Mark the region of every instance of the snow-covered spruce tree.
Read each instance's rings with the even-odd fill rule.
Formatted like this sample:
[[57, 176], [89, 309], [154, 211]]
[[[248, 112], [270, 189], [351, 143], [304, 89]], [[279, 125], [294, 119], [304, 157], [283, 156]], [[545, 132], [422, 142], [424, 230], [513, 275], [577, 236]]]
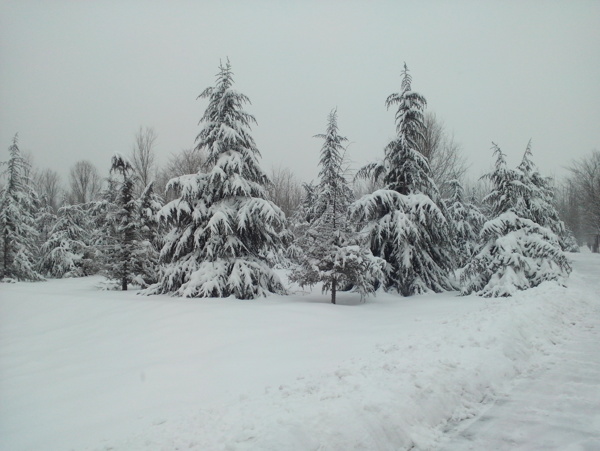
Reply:
[[548, 228], [543, 227], [532, 220], [524, 217], [531, 194], [531, 187], [524, 183], [522, 170], [514, 170], [507, 168], [504, 153], [494, 144], [494, 153], [497, 157], [494, 171], [484, 176], [492, 182], [492, 191], [484, 200], [492, 205], [493, 218], [485, 223], [480, 234], [480, 246], [477, 253], [466, 265], [461, 275], [462, 294], [474, 293], [486, 297], [510, 296], [517, 291], [537, 286], [543, 281], [554, 280], [561, 282], [568, 276], [571, 268], [559, 245], [557, 236]]
[[158, 219], [158, 213], [162, 207], [163, 203], [161, 198], [154, 190], [154, 182], [150, 182], [143, 191], [138, 201], [138, 212], [140, 220], [140, 232], [142, 239], [149, 241], [159, 250], [162, 246], [160, 234], [160, 223]]
[[536, 166], [532, 160], [531, 141], [529, 141], [522, 160], [517, 169], [521, 171], [523, 183], [529, 188], [529, 193], [525, 200], [525, 209], [522, 213], [523, 217], [530, 219], [538, 224], [551, 230], [558, 238], [562, 250], [565, 251], [572, 247], [573, 238], [571, 233], [565, 226], [554, 204], [554, 191], [550, 185], [550, 180], [541, 176]]
[[8, 161], [0, 163], [7, 168], [0, 174], [6, 179], [5, 183], [0, 189], [0, 280], [40, 281], [44, 278], [35, 270], [35, 249], [38, 244], [38, 233], [36, 229], [36, 222], [34, 214], [39, 205], [38, 197], [28, 176], [29, 172], [29, 164], [21, 154], [18, 144], [18, 138], [16, 134], [9, 149], [10, 156]]
[[110, 172], [101, 191], [98, 199], [85, 204], [81, 204], [81, 208], [87, 212], [86, 219], [89, 234], [87, 244], [90, 251], [94, 256], [94, 266], [93, 273], [103, 272], [112, 257], [112, 250], [117, 246], [117, 239], [116, 224], [114, 220], [117, 207], [116, 202], [119, 184], [113, 173]]
[[457, 263], [456, 267], [463, 268], [478, 248], [479, 242], [479, 233], [486, 219], [477, 206], [465, 199], [462, 185], [458, 180], [454, 179], [449, 182], [449, 189], [453, 196], [446, 201], [447, 206], [448, 218], [452, 224], [453, 238]]
[[46, 196], [41, 196], [39, 205], [36, 214], [36, 228], [38, 232], [38, 240], [36, 246], [37, 250], [36, 255], [36, 262], [42, 257], [41, 252], [41, 248], [48, 239], [51, 231], [57, 219], [57, 215], [52, 207], [48, 202]]
[[316, 187], [312, 181], [309, 183], [303, 183], [302, 187], [304, 191], [303, 197], [298, 209], [294, 213], [292, 217], [288, 219], [288, 226], [293, 238], [286, 250], [286, 255], [292, 264], [299, 264], [303, 255], [303, 251], [299, 244], [300, 238], [305, 236], [313, 219], [314, 215], [316, 196]]
[[121, 180], [115, 181], [114, 192], [114, 200], [107, 210], [107, 221], [112, 224], [112, 235], [106, 240], [110, 243], [104, 247], [105, 268], [103, 272], [108, 279], [118, 282], [123, 291], [128, 290], [128, 285], [132, 282], [134, 269], [133, 255], [137, 233], [135, 221], [136, 204], [133, 191], [135, 186], [133, 175], [133, 168], [130, 162], [119, 153], [115, 153], [112, 158], [110, 171], [111, 175], [115, 173], [120, 174]]
[[404, 296], [433, 291], [438, 292], [454, 288], [450, 279], [453, 261], [450, 228], [445, 215], [445, 207], [429, 174], [429, 167], [426, 159], [418, 150], [418, 142], [423, 139], [423, 112], [426, 105], [425, 98], [411, 89], [411, 77], [405, 64], [402, 74], [402, 93], [390, 95], [386, 102], [387, 107], [398, 105], [396, 116], [397, 136], [385, 149], [385, 157], [383, 162], [371, 164], [361, 169], [357, 175], [383, 181], [385, 187], [363, 197], [351, 206], [351, 216], [359, 223], [364, 224], [362, 231], [369, 236], [372, 254], [387, 261], [386, 276], [382, 282], [384, 289], [394, 289]]
[[118, 153], [114, 153], [111, 162], [111, 173], [118, 173], [122, 176], [115, 201], [115, 208], [110, 211], [110, 220], [114, 225], [115, 236], [114, 244], [107, 248], [105, 274], [108, 279], [118, 281], [122, 290], [126, 291], [140, 270], [140, 263], [137, 258], [139, 247], [139, 233], [136, 215], [137, 211], [137, 204], [134, 195], [135, 184], [132, 165], [126, 158]]
[[303, 287], [322, 283], [323, 292], [331, 291], [331, 302], [335, 305], [337, 290], [349, 287], [360, 293], [362, 297], [373, 292], [375, 281], [383, 277], [382, 268], [385, 262], [373, 256], [371, 252], [359, 242], [357, 234], [352, 232], [347, 216], [349, 206], [354, 199], [353, 193], [344, 176], [342, 167], [344, 151], [343, 143], [348, 140], [338, 134], [337, 113], [333, 109], [328, 118], [327, 133], [315, 136], [324, 140], [320, 161], [320, 182], [312, 192], [309, 188], [306, 193], [312, 197], [312, 206], [306, 206], [307, 212], [308, 226], [298, 240], [299, 244], [303, 251], [299, 266], [291, 273], [290, 280], [298, 283]]
[[161, 236], [162, 228], [158, 220], [158, 213], [162, 207], [162, 200], [154, 191], [154, 183], [150, 182], [141, 195], [137, 202], [137, 206], [138, 224], [137, 229], [139, 241], [136, 251], [136, 259], [138, 268], [136, 272], [135, 282], [142, 287], [147, 287], [158, 280], [159, 255], [162, 244], [162, 240]]
[[87, 244], [90, 232], [85, 218], [87, 211], [79, 204], [71, 205], [65, 204], [58, 210], [57, 219], [49, 233], [48, 239], [41, 248], [42, 257], [39, 264], [40, 272], [48, 277], [60, 278], [65, 277], [78, 277], [93, 274], [95, 266], [93, 260], [94, 256]]
[[181, 176], [171, 180], [167, 187], [176, 191], [179, 197], [164, 206], [158, 215], [171, 227], [161, 251], [162, 264], [158, 283], [148, 289], [146, 293], [167, 293], [188, 297], [227, 297], [231, 295], [241, 299], [251, 299], [271, 293], [285, 293], [284, 288], [279, 278], [266, 262], [269, 252], [276, 252], [281, 246], [281, 231], [285, 224], [285, 216], [275, 204], [267, 200], [266, 184], [270, 182], [258, 163], [260, 154], [251, 135], [251, 125], [256, 119], [242, 108], [250, 99], [233, 89], [233, 76], [229, 62], [220, 65], [216, 85], [203, 91], [199, 97], [208, 99], [208, 106], [200, 122], [204, 125], [196, 139], [198, 150], [207, 152], [207, 172]]
[[316, 197], [317, 188], [312, 181], [309, 183], [303, 183], [302, 187], [304, 191], [302, 201], [290, 220], [290, 228], [295, 236], [302, 236], [308, 227], [313, 221], [315, 216], [316, 201], [317, 195]]

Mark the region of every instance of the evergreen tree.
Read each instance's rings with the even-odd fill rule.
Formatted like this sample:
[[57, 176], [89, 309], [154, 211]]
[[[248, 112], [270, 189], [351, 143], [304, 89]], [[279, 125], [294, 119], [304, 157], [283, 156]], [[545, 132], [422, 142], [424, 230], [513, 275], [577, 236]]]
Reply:
[[521, 163], [518, 167], [522, 174], [523, 183], [529, 188], [529, 193], [525, 200], [525, 210], [521, 212], [522, 216], [535, 222], [543, 227], [549, 228], [558, 238], [562, 251], [572, 248], [573, 238], [572, 233], [567, 229], [558, 212], [554, 204], [554, 191], [550, 185], [550, 180], [546, 178], [542, 177], [532, 160], [531, 141], [528, 144]]
[[154, 191], [154, 183], [150, 182], [141, 195], [137, 202], [137, 206], [138, 223], [137, 227], [139, 244], [135, 251], [136, 271], [135, 283], [145, 288], [154, 283], [158, 280], [159, 253], [162, 245], [162, 241], [160, 233], [162, 229], [158, 220], [158, 213], [162, 207], [162, 200]]
[[162, 207], [162, 200], [159, 195], [154, 192], [154, 182], [150, 182], [143, 191], [138, 201], [138, 212], [140, 220], [140, 232], [141, 238], [149, 242], [158, 250], [161, 248], [162, 244], [160, 236], [160, 223], [158, 219], [158, 213]]
[[67, 277], [78, 277], [93, 274], [95, 266], [93, 261], [94, 257], [87, 244], [89, 237], [89, 230], [86, 226], [85, 217], [87, 213], [79, 203], [75, 205], [64, 205], [59, 209], [56, 221], [50, 231], [48, 238], [42, 247], [42, 257], [39, 264], [40, 270], [45, 276], [58, 278]]
[[[112, 158], [110, 174], [100, 199], [88, 205], [92, 218], [90, 248], [95, 250], [102, 272], [109, 280], [110, 289], [118, 287], [125, 291], [131, 284], [144, 288], [157, 282], [159, 250], [162, 243], [159, 234], [162, 230], [158, 222], [157, 213], [162, 205], [160, 197], [154, 191], [152, 182], [145, 188], [139, 198], [134, 197], [136, 178], [130, 161], [117, 152]], [[117, 179], [114, 174], [120, 174]]]
[[486, 220], [485, 216], [481, 212], [475, 204], [464, 199], [464, 193], [463, 188], [459, 181], [454, 179], [449, 182], [449, 188], [452, 193], [452, 197], [447, 202], [448, 218], [452, 225], [453, 235], [453, 241], [455, 244], [455, 253], [457, 260], [457, 267], [462, 268], [467, 263], [478, 247], [479, 241], [479, 234], [482, 227]]
[[331, 302], [335, 305], [337, 289], [350, 287], [364, 296], [373, 291], [374, 281], [382, 277], [383, 262], [372, 255], [370, 251], [361, 246], [351, 230], [347, 217], [349, 205], [355, 198], [344, 176], [342, 167], [344, 150], [343, 143], [348, 140], [338, 134], [337, 113], [335, 109], [329, 114], [327, 133], [315, 136], [324, 140], [320, 161], [320, 183], [314, 190], [306, 189], [313, 205], [307, 206], [306, 216], [309, 221], [307, 229], [298, 241], [305, 252], [300, 265], [291, 275], [290, 280], [298, 283], [302, 286], [311, 286], [322, 281], [323, 292], [331, 291]]
[[363, 197], [352, 205], [351, 211], [353, 218], [364, 225], [363, 232], [370, 237], [370, 244], [373, 255], [383, 258], [387, 263], [387, 271], [383, 283], [384, 289], [394, 289], [404, 296], [408, 296], [433, 290], [437, 292], [454, 288], [449, 277], [452, 271], [452, 250], [449, 225], [445, 215], [445, 207], [429, 174], [429, 167], [426, 159], [418, 150], [418, 144], [424, 137], [423, 112], [426, 105], [425, 98], [411, 89], [412, 79], [405, 64], [403, 72], [402, 93], [390, 95], [386, 102], [387, 107], [398, 105], [396, 116], [397, 136], [386, 148], [384, 162], [370, 164], [359, 171], [358, 176], [367, 177], [384, 182], [385, 187]]
[[232, 295], [241, 299], [249, 299], [269, 294], [285, 292], [280, 280], [267, 263], [269, 252], [276, 253], [282, 247], [281, 232], [285, 225], [285, 216], [279, 208], [267, 199], [265, 185], [270, 182], [258, 163], [260, 154], [251, 135], [251, 125], [256, 119], [242, 108], [250, 99], [233, 89], [233, 76], [229, 62], [220, 65], [216, 85], [203, 91], [199, 97], [208, 99], [208, 106], [200, 122], [204, 125], [196, 139], [196, 149], [207, 154], [207, 172], [181, 176], [173, 179], [167, 185], [180, 196], [161, 208], [159, 215], [171, 228], [161, 252], [162, 265], [158, 282], [147, 293], [168, 293], [188, 297], [226, 297]]
[[57, 220], [57, 216], [55, 213], [53, 208], [48, 203], [46, 196], [42, 196], [40, 200], [39, 206], [35, 215], [35, 226], [38, 233], [34, 253], [34, 259], [37, 269], [41, 274], [45, 273], [40, 269], [40, 261], [44, 258], [43, 249], [44, 244], [48, 241], [51, 232]]
[[128, 285], [132, 283], [137, 271], [136, 253], [138, 241], [138, 233], [135, 215], [137, 207], [134, 195], [135, 182], [133, 175], [133, 168], [130, 162], [122, 155], [116, 153], [112, 158], [111, 173], [120, 173], [122, 177], [115, 202], [116, 207], [112, 213], [111, 219], [115, 226], [116, 237], [115, 244], [109, 248], [106, 271], [107, 277], [113, 280], [118, 280], [123, 291], [128, 290]]
[[46, 196], [41, 196], [36, 216], [36, 228], [38, 231], [38, 241], [40, 246], [47, 241], [49, 234], [57, 219], [54, 208], [48, 203]]
[[30, 167], [27, 161], [22, 155], [18, 146], [17, 134], [9, 148], [10, 157], [8, 161], [1, 163], [7, 167], [1, 174], [6, 178], [6, 183], [0, 190], [0, 280], [8, 280], [37, 281], [44, 279], [35, 269], [35, 249], [38, 244], [38, 233], [36, 229], [35, 211], [40, 205], [32, 182], [29, 178]]
[[556, 235], [549, 229], [524, 216], [530, 211], [528, 206], [532, 204], [533, 191], [531, 186], [523, 181], [523, 171], [509, 169], [506, 164], [505, 157], [499, 147], [494, 144], [494, 153], [497, 157], [495, 169], [485, 176], [492, 184], [492, 191], [484, 200], [490, 203], [494, 218], [484, 223], [480, 236], [481, 243], [477, 253], [468, 263], [461, 274], [462, 294], [474, 293], [486, 297], [510, 296], [519, 290], [534, 287], [547, 280], [563, 281], [571, 270], [570, 264], [562, 252]]
[[286, 249], [286, 256], [292, 265], [300, 263], [304, 253], [300, 245], [301, 238], [305, 236], [309, 228], [314, 216], [316, 193], [316, 189], [312, 181], [309, 183], [303, 183], [302, 187], [304, 191], [303, 197], [298, 209], [294, 213], [292, 217], [288, 219], [288, 225], [291, 235], [291, 241], [289, 245]]
[[93, 273], [105, 272], [105, 268], [114, 262], [113, 257], [112, 250], [116, 248], [118, 240], [118, 236], [116, 228], [115, 216], [117, 208], [116, 200], [117, 202], [119, 183], [111, 171], [105, 181], [105, 185], [100, 194], [99, 199], [81, 205], [81, 208], [87, 212], [86, 218], [87, 222], [86, 226], [90, 231], [87, 244], [89, 249], [94, 255], [93, 261], [95, 265]]
[[317, 188], [312, 181], [309, 183], [303, 183], [302, 187], [304, 191], [302, 201], [290, 220], [290, 227], [294, 236], [298, 237], [304, 235], [310, 224], [314, 221], [316, 214], [316, 210]]
[[302, 185], [305, 193], [301, 207], [299, 211], [300, 222], [310, 224], [315, 218], [316, 189], [312, 181], [309, 183], [305, 183]]

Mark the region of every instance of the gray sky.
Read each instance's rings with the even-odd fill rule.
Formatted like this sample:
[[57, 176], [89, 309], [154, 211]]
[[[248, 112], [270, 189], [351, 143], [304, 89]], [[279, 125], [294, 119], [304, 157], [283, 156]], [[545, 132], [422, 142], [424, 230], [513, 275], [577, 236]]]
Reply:
[[385, 144], [395, 135], [394, 112], [385, 109], [384, 102], [389, 94], [400, 91], [400, 73], [404, 60], [413, 74], [413, 89], [426, 96], [429, 110], [434, 111], [461, 144], [475, 177], [491, 165], [491, 140], [500, 145], [512, 166], [518, 163], [529, 139], [533, 139], [534, 160], [545, 175], [562, 175], [570, 161], [600, 147], [600, 1], [161, 1], [0, 1], [0, 150], [0, 160], [5, 160], [13, 134], [19, 132], [21, 148], [32, 152], [36, 166], [58, 170], [63, 176], [78, 159], [89, 159], [106, 175], [113, 152], [129, 153], [139, 126], [154, 126], [158, 135], [156, 150], [162, 163], [173, 152], [192, 147], [206, 102], [195, 97], [214, 81], [220, 59], [231, 58], [237, 89], [250, 97], [252, 104], [246, 108], [259, 122], [253, 129], [266, 171], [273, 165], [290, 166], [302, 181], [316, 178], [321, 141], [311, 137], [325, 130], [327, 113], [337, 106], [340, 130], [353, 143], [348, 151], [356, 167], [382, 157]]

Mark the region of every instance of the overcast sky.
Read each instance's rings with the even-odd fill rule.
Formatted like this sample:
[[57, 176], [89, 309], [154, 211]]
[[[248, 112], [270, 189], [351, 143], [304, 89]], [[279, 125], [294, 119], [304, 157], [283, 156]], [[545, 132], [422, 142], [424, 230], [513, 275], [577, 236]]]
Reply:
[[504, 150], [511, 165], [517, 165], [530, 137], [533, 141], [534, 160], [545, 175], [562, 175], [570, 161], [600, 147], [600, 1], [203, 1], [10, 1], [0, 0], [0, 160], [6, 160], [12, 136], [19, 131], [21, 148], [31, 152], [37, 167], [56, 169], [65, 177], [70, 166], [80, 159], [89, 159], [106, 175], [113, 152], [129, 153], [138, 126], [153, 126], [158, 134], [156, 150], [162, 163], [172, 153], [193, 146], [207, 101], [196, 96], [214, 82], [220, 59], [231, 58], [237, 88], [253, 101], [246, 109], [259, 121], [253, 130], [265, 170], [278, 165], [289, 167], [305, 182], [316, 177], [321, 141], [311, 137], [325, 130], [328, 111], [337, 106], [340, 132], [352, 142], [348, 152], [356, 167], [382, 157], [385, 144], [395, 135], [394, 113], [383, 106], [387, 95], [400, 91], [400, 73], [405, 60], [413, 76], [413, 89], [427, 97], [428, 109], [435, 112], [462, 147], [474, 178], [490, 166], [492, 140]]

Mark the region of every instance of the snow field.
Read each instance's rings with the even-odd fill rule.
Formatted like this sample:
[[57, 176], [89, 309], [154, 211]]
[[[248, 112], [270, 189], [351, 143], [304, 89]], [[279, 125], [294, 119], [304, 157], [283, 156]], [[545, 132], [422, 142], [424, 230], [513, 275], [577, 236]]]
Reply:
[[[568, 338], [572, 324], [568, 319], [576, 321], [585, 318], [585, 309], [576, 313], [562, 302], [570, 300], [564, 290], [546, 283], [535, 292], [516, 299], [487, 302], [485, 308], [433, 325], [425, 325], [419, 333], [412, 333], [397, 342], [379, 346], [369, 355], [344, 362], [334, 371], [306, 379], [301, 379], [258, 397], [228, 406], [219, 412], [215, 434], [194, 435], [202, 449], [268, 450], [289, 449], [305, 450], [309, 449], [364, 450], [433, 449], [445, 430], [454, 423], [474, 416], [482, 409], [481, 403], [492, 399], [514, 376], [537, 369], [536, 356], [550, 352], [557, 342]], [[551, 300], [552, 305], [543, 305], [544, 300]]]
[[[509, 388], [515, 376], [534, 374], [557, 343], [567, 342], [590, 315], [598, 315], [600, 258], [590, 254], [570, 254], [576, 266], [566, 289], [550, 282], [510, 298], [490, 299], [446, 293], [403, 298], [382, 293], [363, 305], [328, 305], [328, 296], [318, 293], [244, 301], [229, 299], [193, 300], [94, 290], [97, 278], [56, 280], [43, 283], [2, 284], [0, 295], [0, 449], [21, 450], [143, 450], [365, 450], [434, 449], [457, 422], [477, 416], [488, 402]], [[356, 304], [358, 296], [340, 293], [340, 302]]]

